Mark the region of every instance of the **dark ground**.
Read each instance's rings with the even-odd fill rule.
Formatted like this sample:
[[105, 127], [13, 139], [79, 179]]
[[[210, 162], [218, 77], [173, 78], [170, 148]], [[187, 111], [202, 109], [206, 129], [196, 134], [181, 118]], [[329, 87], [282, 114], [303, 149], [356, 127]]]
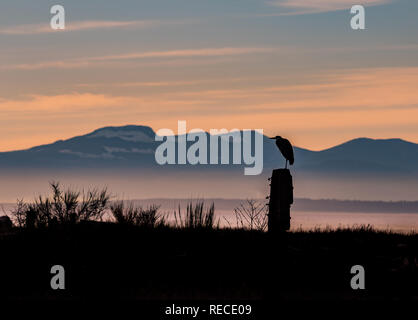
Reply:
[[[33, 301], [79, 302], [90, 303], [111, 301], [116, 302], [128, 301], [132, 302], [169, 305], [178, 302], [198, 303], [204, 301], [246, 301], [255, 305], [267, 305], [271, 307], [282, 304], [293, 305], [306, 302], [354, 304], [364, 302], [383, 303], [400, 301], [418, 305], [418, 235], [407, 235], [380, 233], [370, 231], [304, 232], [289, 233], [276, 237], [264, 233], [234, 230], [179, 230], [166, 228], [149, 230], [108, 223], [93, 223], [89, 222], [71, 226], [58, 226], [46, 230], [20, 231], [12, 234], [0, 236], [0, 250], [1, 254], [0, 273], [1, 280], [0, 299], [28, 302]], [[58, 264], [66, 268], [66, 289], [55, 291], [50, 288], [51, 267]], [[350, 286], [350, 270], [353, 265], [361, 265], [365, 268], [366, 290], [352, 290]]]

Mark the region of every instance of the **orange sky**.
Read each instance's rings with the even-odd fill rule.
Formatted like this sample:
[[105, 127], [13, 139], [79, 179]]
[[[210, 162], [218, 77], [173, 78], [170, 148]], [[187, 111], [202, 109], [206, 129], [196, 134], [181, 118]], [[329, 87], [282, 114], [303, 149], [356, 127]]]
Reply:
[[[275, 135], [279, 133], [290, 137], [296, 145], [316, 150], [327, 147], [357, 136], [384, 138], [395, 137], [393, 132], [400, 132], [404, 129], [418, 127], [418, 68], [392, 68], [358, 69], [321, 73], [305, 79], [300, 78], [298, 84], [286, 83], [279, 79], [269, 80], [269, 85], [257, 86], [249, 86], [237, 79], [228, 85], [228, 80], [218, 79], [225, 84], [223, 89], [211, 89], [210, 81], [202, 89], [187, 85], [195, 82], [130, 83], [111, 83], [112, 87], [125, 86], [181, 87], [173, 91], [150, 91], [145, 94], [131, 95], [118, 95], [91, 93], [73, 93], [54, 95], [33, 95], [20, 100], [0, 99], [0, 109], [4, 117], [17, 120], [18, 126], [0, 128], [3, 138], [0, 143], [0, 150], [9, 150], [25, 148], [85, 133], [105, 125], [141, 124], [152, 126], [156, 130], [163, 128], [176, 129], [177, 120], [188, 120], [188, 128], [201, 128], [207, 130], [214, 128], [264, 129], [267, 134]], [[403, 138], [418, 142], [418, 131], [402, 134]], [[45, 123], [43, 127], [38, 126], [40, 122]]]
[[200, 1], [198, 5], [179, 6], [177, 1], [136, 1], [123, 8], [113, 1], [103, 0], [103, 7], [87, 6], [85, 2], [64, 0], [61, 4], [68, 7], [67, 30], [59, 32], [49, 29], [48, 2], [41, 0], [23, 15], [21, 7], [13, 2], [8, 3], [0, 13], [0, 135], [0, 151], [16, 150], [88, 133], [100, 127], [133, 124], [150, 126], [156, 131], [162, 128], [176, 129], [177, 121], [186, 119], [189, 129], [263, 129], [266, 134], [287, 136], [295, 145], [315, 150], [324, 149], [357, 137], [384, 138], [400, 138], [418, 143], [418, 76], [417, 1], [365, 0], [367, 22], [366, 30], [354, 31], [349, 27], [351, 2], [347, 0], [285, 0], [236, 2]]

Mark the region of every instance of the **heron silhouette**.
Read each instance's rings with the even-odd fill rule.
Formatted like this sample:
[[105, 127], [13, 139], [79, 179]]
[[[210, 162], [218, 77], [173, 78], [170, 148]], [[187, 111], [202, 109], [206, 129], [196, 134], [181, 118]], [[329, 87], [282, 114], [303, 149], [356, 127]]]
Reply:
[[276, 136], [269, 138], [276, 140], [276, 145], [286, 160], [285, 168], [287, 169], [287, 164], [288, 160], [291, 166], [294, 162], [294, 155], [293, 148], [291, 144], [288, 139], [283, 138], [280, 136]]

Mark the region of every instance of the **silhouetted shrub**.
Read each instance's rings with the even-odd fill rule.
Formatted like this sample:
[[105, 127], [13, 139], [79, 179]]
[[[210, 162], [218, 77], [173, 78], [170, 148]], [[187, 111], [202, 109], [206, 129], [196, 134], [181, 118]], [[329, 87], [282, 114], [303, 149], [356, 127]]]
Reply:
[[139, 215], [139, 208], [134, 208], [131, 204], [129, 207], [125, 207], [124, 202], [122, 201], [117, 201], [110, 205], [110, 209], [113, 216], [116, 222], [122, 224], [129, 224], [134, 225], [138, 215]]
[[264, 204], [252, 199], [247, 199], [246, 202], [240, 204], [240, 206], [234, 209], [235, 214], [236, 218], [237, 228], [247, 229], [252, 230], [266, 231], [268, 224], [268, 218], [267, 213], [268, 207]]
[[3, 233], [7, 233], [11, 231], [13, 227], [13, 225], [11, 220], [7, 215], [5, 216], [0, 216], [0, 234]]
[[44, 197], [40, 196], [32, 203], [26, 203], [22, 200], [18, 200], [16, 208], [12, 212], [13, 217], [16, 224], [21, 227], [32, 228], [40, 228], [47, 227], [53, 224], [74, 224], [81, 221], [96, 220], [101, 220], [106, 209], [110, 197], [106, 189], [100, 190], [94, 189], [86, 191], [62, 190], [58, 182], [51, 182], [52, 197]]
[[166, 225], [166, 217], [158, 211], [160, 207], [156, 205], [152, 205], [145, 209], [141, 207], [135, 207], [131, 204], [127, 207], [123, 201], [117, 201], [110, 206], [111, 212], [113, 216], [117, 223], [124, 224], [133, 225], [143, 227], [151, 228], [160, 227]]

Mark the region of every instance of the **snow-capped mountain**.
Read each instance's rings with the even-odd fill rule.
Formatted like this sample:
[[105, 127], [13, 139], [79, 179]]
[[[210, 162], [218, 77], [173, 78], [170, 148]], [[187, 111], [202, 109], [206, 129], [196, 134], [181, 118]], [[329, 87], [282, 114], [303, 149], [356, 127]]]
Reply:
[[[155, 140], [155, 132], [150, 127], [129, 125], [121, 127], [106, 127], [98, 129], [88, 134], [71, 138], [67, 140], [60, 140], [50, 144], [38, 146], [25, 150], [0, 153], [0, 168], [86, 168], [90, 167], [113, 168], [141, 167], [150, 169], [161, 167], [155, 162], [154, 152], [161, 142]], [[372, 173], [407, 173], [418, 172], [418, 145], [399, 139], [378, 140], [359, 138], [323, 151], [312, 151], [294, 146], [295, 160], [294, 170], [316, 173], [359, 173], [363, 174]], [[274, 141], [263, 136], [264, 168], [269, 169], [283, 166], [284, 160], [277, 150]], [[221, 168], [236, 168], [240, 165], [232, 165], [232, 159], [230, 167], [222, 164]], [[232, 143], [229, 150], [232, 157]], [[211, 150], [208, 148], [208, 158]], [[193, 142], [188, 142], [189, 147]]]

